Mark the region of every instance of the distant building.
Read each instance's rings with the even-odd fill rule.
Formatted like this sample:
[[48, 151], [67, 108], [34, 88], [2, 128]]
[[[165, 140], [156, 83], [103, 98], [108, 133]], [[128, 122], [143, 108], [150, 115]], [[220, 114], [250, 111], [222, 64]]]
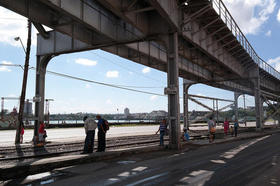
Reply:
[[167, 112], [162, 110], [157, 110], [159, 111], [152, 111], [149, 115], [150, 119], [162, 119], [167, 117], [168, 115], [168, 113]]
[[247, 106], [247, 110], [251, 111], [255, 110], [255, 106]]
[[124, 109], [124, 114], [125, 118], [128, 118], [130, 116], [129, 109], [127, 108]]
[[33, 112], [32, 107], [32, 102], [29, 102], [29, 100], [27, 100], [24, 105], [24, 114], [27, 115], [32, 115]]

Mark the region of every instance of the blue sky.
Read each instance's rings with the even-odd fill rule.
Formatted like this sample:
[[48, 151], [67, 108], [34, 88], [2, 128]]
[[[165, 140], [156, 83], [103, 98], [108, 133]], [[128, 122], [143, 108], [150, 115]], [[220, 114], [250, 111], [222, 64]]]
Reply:
[[[70, 113], [83, 112], [106, 113], [114, 113], [123, 112], [124, 108], [128, 107], [132, 113], [143, 112], [150, 112], [154, 110], [167, 110], [167, 97], [151, 95], [123, 90], [56, 76], [51, 74], [46, 74], [46, 98], [50, 98], [54, 99], [50, 106], [50, 113]], [[140, 90], [152, 92], [159, 94], [163, 94], [163, 90], [166, 85], [166, 73], [154, 70], [100, 50], [62, 55], [54, 58], [49, 64], [47, 70], [63, 73], [87, 79], [111, 84], [142, 87], [154, 87], [152, 88], [136, 88]], [[260, 57], [267, 61], [278, 70], [280, 70], [280, 52], [279, 48], [280, 38], [280, 2], [275, 0], [224, 0], [225, 3], [243, 31]], [[23, 44], [26, 45], [27, 24], [26, 19], [0, 7], [0, 64], [24, 64], [24, 52], [21, 47], [20, 43], [13, 40], [14, 37], [20, 36], [23, 40]], [[19, 97], [21, 89], [23, 70], [17, 67], [8, 67], [0, 66], [0, 97]], [[190, 93], [195, 94], [228, 99], [233, 99], [233, 92], [218, 89], [199, 84], [195, 85], [190, 88]], [[27, 90], [27, 98], [33, 98], [35, 90], [35, 72], [30, 69], [29, 74]], [[32, 46], [30, 65], [35, 67], [36, 59], [36, 31], [33, 27]], [[19, 107], [19, 101], [5, 101], [5, 108], [11, 110], [13, 106]], [[254, 100], [251, 96], [246, 96], [246, 105], [254, 105]], [[190, 102], [190, 110], [204, 110], [199, 106]], [[200, 100], [210, 106], [212, 102]], [[182, 86], [180, 86], [180, 95], [182, 98]], [[182, 113], [182, 104], [182, 99], [180, 103]], [[182, 80], [180, 77], [180, 85], [182, 85]], [[240, 98], [240, 104], [244, 101]], [[221, 103], [221, 107], [226, 103]]]

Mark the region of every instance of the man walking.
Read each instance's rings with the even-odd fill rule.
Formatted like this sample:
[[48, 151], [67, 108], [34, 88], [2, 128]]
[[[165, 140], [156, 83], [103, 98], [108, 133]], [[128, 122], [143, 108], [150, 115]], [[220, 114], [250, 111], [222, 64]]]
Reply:
[[209, 142], [212, 143], [213, 142], [215, 138], [215, 133], [216, 129], [215, 126], [216, 128], [215, 123], [213, 120], [213, 119], [212, 115], [209, 119], [208, 124], [209, 138]]
[[102, 119], [100, 115], [97, 115], [96, 118], [98, 121], [97, 125], [98, 127], [98, 148], [97, 152], [104, 152], [106, 147], [106, 131], [105, 120], [103, 118]]
[[164, 146], [164, 136], [167, 132], [167, 128], [166, 119], [163, 119], [161, 123], [160, 124], [158, 131], [156, 133], [157, 135], [159, 131], [160, 133], [160, 146]]
[[82, 153], [80, 154], [92, 153], [94, 148], [94, 142], [95, 130], [97, 126], [97, 125], [94, 119], [90, 118], [87, 117], [89, 116], [85, 116], [83, 119], [84, 123], [84, 125], [86, 136], [84, 145], [84, 149]]

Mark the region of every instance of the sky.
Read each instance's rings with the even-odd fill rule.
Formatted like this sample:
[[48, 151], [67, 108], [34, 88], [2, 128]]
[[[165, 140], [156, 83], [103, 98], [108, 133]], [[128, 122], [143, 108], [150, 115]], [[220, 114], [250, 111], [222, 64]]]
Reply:
[[[128, 107], [131, 113], [150, 112], [154, 110], [167, 110], [168, 105], [166, 96], [153, 95], [129, 91], [76, 80], [57, 76], [47, 73], [46, 76], [46, 98], [55, 100], [50, 103], [50, 113], [75, 113], [79, 112], [98, 113], [123, 113], [124, 108]], [[66, 74], [94, 81], [117, 85], [126, 86], [139, 90], [151, 92], [162, 95], [166, 86], [167, 78], [166, 73], [161, 72], [105, 52], [101, 50], [93, 50], [91, 51], [61, 55], [52, 59], [48, 65], [47, 70]], [[279, 48], [280, 38], [280, 2], [277, 0], [224, 0], [224, 2], [247, 38], [260, 57], [264, 59], [279, 71], [280, 69], [280, 52]], [[19, 36], [22, 40], [24, 46], [26, 45], [27, 31], [27, 22], [25, 18], [10, 11], [0, 7], [0, 64], [24, 64], [25, 54], [19, 41], [15, 41], [14, 38]], [[18, 67], [10, 67], [0, 66], [0, 97], [19, 97], [21, 93], [23, 70]], [[233, 100], [233, 92], [219, 89], [200, 84], [191, 86], [189, 93], [192, 94], [214, 97]], [[32, 99], [35, 94], [35, 71], [30, 69], [28, 78], [26, 98]], [[30, 66], [36, 67], [36, 34], [37, 32], [33, 26], [31, 57], [30, 55]], [[5, 109], [11, 110], [14, 106], [19, 108], [19, 101], [6, 100], [5, 103]], [[245, 98], [247, 106], [254, 106], [254, 101], [253, 97], [246, 95]], [[189, 106], [189, 110], [206, 110], [190, 101]], [[182, 97], [182, 86], [183, 82], [181, 78], [179, 79], [180, 97]], [[213, 106], [211, 101], [199, 100], [204, 103]], [[183, 102], [180, 98], [180, 109], [183, 113]], [[243, 107], [243, 96], [239, 100], [239, 105]], [[219, 106], [220, 108], [228, 103], [221, 102]]]

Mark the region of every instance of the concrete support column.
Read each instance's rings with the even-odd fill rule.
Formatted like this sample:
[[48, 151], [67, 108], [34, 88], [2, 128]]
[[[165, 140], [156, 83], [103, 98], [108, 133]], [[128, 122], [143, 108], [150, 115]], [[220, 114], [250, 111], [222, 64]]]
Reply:
[[241, 94], [237, 92], [234, 92], [234, 106], [235, 116], [235, 120], [239, 121], [238, 120], [239, 118], [238, 111], [238, 99]]
[[44, 109], [45, 89], [45, 77], [47, 65], [49, 61], [50, 61], [52, 57], [51, 55], [46, 55], [48, 56], [37, 56], [36, 73], [36, 80], [35, 97], [34, 102], [35, 100], [35, 115], [34, 132], [34, 136], [33, 140], [36, 140], [38, 137], [38, 131], [40, 122], [43, 122], [44, 120]]
[[181, 148], [180, 139], [180, 115], [179, 96], [178, 75], [179, 74], [178, 69], [178, 36], [177, 32], [168, 35], [168, 69], [167, 80], [168, 86], [165, 90], [165, 94], [169, 95], [168, 96], [168, 115], [170, 134], [169, 143], [169, 147], [173, 149], [179, 149]]
[[[278, 128], [280, 125], [280, 117], [277, 117], [278, 124]], [[280, 102], [277, 103], [277, 108], [280, 108]], [[280, 115], [280, 114], [276, 114], [279, 115]]]
[[261, 129], [263, 126], [263, 102], [261, 98], [260, 85], [260, 80], [261, 79], [257, 78], [253, 80], [254, 84], [254, 88], [255, 104], [256, 120], [256, 127], [257, 129]]
[[191, 85], [193, 85], [193, 82], [185, 79], [182, 81], [184, 81], [183, 84], [183, 95], [184, 111], [184, 128], [187, 128], [188, 131], [190, 126], [189, 120], [188, 109], [188, 98], [189, 96], [188, 91]]

